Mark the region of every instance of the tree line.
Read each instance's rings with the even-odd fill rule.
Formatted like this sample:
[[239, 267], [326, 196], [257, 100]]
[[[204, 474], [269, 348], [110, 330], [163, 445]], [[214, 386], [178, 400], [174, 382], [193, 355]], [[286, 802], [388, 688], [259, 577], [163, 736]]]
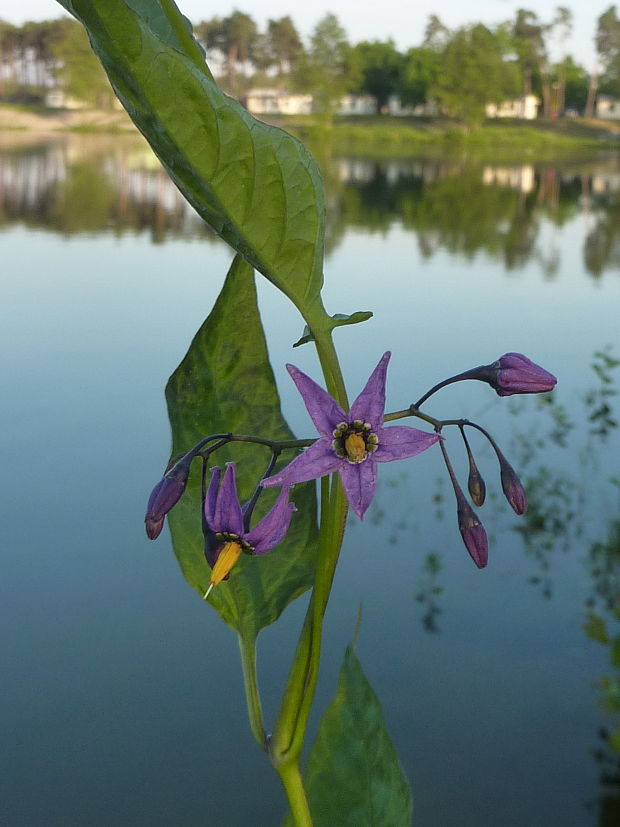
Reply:
[[[596, 91], [620, 96], [620, 20], [615, 6], [611, 6], [597, 20], [595, 39], [601, 72], [589, 72], [566, 52], [566, 43], [573, 26], [572, 12], [560, 5], [550, 19], [543, 20], [533, 11], [519, 8], [512, 19], [490, 27], [477, 22], [451, 30], [434, 14], [428, 18], [422, 43], [401, 52], [392, 40], [351, 43], [336, 15], [328, 14], [319, 21], [305, 43], [290, 16], [269, 20], [262, 32], [252, 16], [241, 11], [199, 22], [193, 27], [225, 91], [242, 100], [250, 88], [274, 86], [282, 90], [313, 93], [315, 108], [330, 119], [344, 94], [369, 94], [376, 99], [379, 111], [386, 111], [388, 100], [395, 95], [404, 106], [414, 107], [434, 100], [438, 110], [474, 126], [484, 120], [486, 104], [533, 93], [541, 100], [541, 114], [551, 118], [569, 110], [590, 115]], [[16, 26], [0, 20], [0, 101], [34, 101], [41, 98], [53, 82], [71, 96], [95, 106], [109, 105], [112, 99], [104, 73], [93, 54], [81, 26], [68, 17]]]

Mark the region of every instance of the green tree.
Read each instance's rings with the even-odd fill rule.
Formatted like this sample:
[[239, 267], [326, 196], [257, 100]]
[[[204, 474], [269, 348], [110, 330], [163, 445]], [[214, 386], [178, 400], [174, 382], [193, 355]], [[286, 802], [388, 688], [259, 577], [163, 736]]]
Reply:
[[[19, 41], [19, 31], [17, 27], [10, 23], [0, 20], [0, 98], [6, 98], [14, 84], [15, 70], [15, 63]], [[10, 77], [14, 78], [12, 82], [8, 81]]]
[[32, 50], [35, 54], [37, 77], [37, 84], [43, 89], [48, 76], [53, 73], [56, 61], [55, 49], [67, 36], [72, 25], [72, 21], [68, 18], [57, 18], [52, 20], [36, 21], [28, 21], [22, 27], [20, 32], [21, 50]]
[[573, 25], [573, 18], [572, 11], [566, 7], [557, 7], [555, 17], [552, 26], [556, 36], [562, 56], [560, 61], [556, 67], [556, 79], [553, 87], [556, 91], [554, 103], [554, 110], [557, 114], [563, 112], [566, 106], [566, 78], [567, 68], [566, 41], [572, 31]]
[[279, 19], [269, 19], [267, 24], [266, 47], [272, 63], [277, 67], [277, 77], [281, 85], [284, 78], [288, 77], [297, 68], [303, 49], [301, 38], [290, 16], [286, 16]]
[[500, 102], [515, 95], [518, 89], [518, 79], [514, 63], [506, 60], [501, 41], [491, 31], [480, 23], [457, 30], [450, 40], [441, 56], [441, 69], [429, 92], [451, 115], [461, 120], [471, 129], [480, 126], [485, 117], [485, 104], [492, 102]]
[[572, 17], [570, 11], [564, 7], [558, 7], [554, 19], [549, 23], [542, 22], [534, 11], [518, 9], [512, 29], [513, 39], [522, 76], [524, 95], [540, 90], [543, 103], [543, 114], [549, 118], [552, 113], [552, 92], [547, 45], [547, 38], [554, 30], [560, 32], [560, 39], [567, 37], [572, 23]]
[[440, 72], [441, 64], [441, 55], [437, 50], [423, 46], [409, 49], [404, 56], [398, 91], [403, 104], [414, 106], [424, 104], [429, 98], [429, 91], [435, 84]]
[[315, 107], [327, 123], [331, 121], [343, 96], [354, 89], [359, 85], [361, 73], [344, 31], [335, 15], [329, 13], [318, 22], [310, 38], [310, 47], [301, 61], [296, 75], [298, 88], [313, 94]]
[[358, 88], [360, 92], [376, 97], [379, 112], [386, 106], [390, 97], [399, 90], [403, 58], [396, 48], [394, 43], [391, 39], [386, 42], [375, 41], [371, 42], [365, 41], [358, 43], [352, 50], [353, 59], [362, 75]]
[[620, 20], [617, 14], [616, 5], [610, 7], [598, 17], [595, 41], [598, 57], [603, 70], [600, 82], [600, 90], [613, 95], [620, 95]]
[[558, 106], [558, 110], [569, 109], [583, 112], [586, 105], [590, 80], [589, 75], [584, 67], [574, 62], [572, 56], [566, 56], [563, 61], [551, 68], [551, 78], [553, 86], [558, 88], [558, 96], [563, 86], [563, 106]]
[[428, 18], [425, 30], [422, 46], [439, 52], [444, 50], [448, 43], [451, 35], [450, 31], [443, 23], [437, 15], [431, 14]]
[[209, 49], [214, 49], [220, 52], [224, 57], [226, 66], [225, 91], [239, 98], [243, 90], [238, 73], [239, 64], [244, 64], [253, 59], [255, 50], [259, 39], [257, 26], [251, 15], [235, 10], [229, 17], [223, 18], [215, 17], [209, 20], [198, 23], [195, 28], [196, 35], [205, 45]]
[[63, 36], [50, 47], [56, 63], [55, 73], [61, 87], [66, 94], [93, 106], [104, 108], [110, 107], [115, 98], [106, 75], [92, 50], [87, 36], [83, 28], [79, 23], [70, 20], [66, 22]]

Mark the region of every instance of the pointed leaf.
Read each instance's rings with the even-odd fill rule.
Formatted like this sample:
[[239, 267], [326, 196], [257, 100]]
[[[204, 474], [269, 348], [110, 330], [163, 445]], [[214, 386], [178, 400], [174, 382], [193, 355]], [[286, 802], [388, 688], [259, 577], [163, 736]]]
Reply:
[[[355, 324], [368, 320], [374, 315], [369, 311], [359, 311], [350, 315], [344, 314], [335, 314], [327, 319], [326, 326], [330, 331], [337, 327]], [[293, 344], [293, 348], [305, 344], [315, 340], [309, 328], [306, 324], [301, 338]]]
[[[269, 360], [257, 303], [251, 267], [237, 255], [214, 308], [196, 335], [187, 354], [168, 382], [166, 396], [173, 437], [173, 455], [186, 451], [206, 435], [231, 431], [277, 439], [294, 438], [281, 413], [280, 402]], [[278, 547], [262, 557], [242, 556], [231, 573], [230, 579], [213, 590], [210, 599], [227, 623], [244, 635], [254, 636], [260, 629], [276, 620], [287, 604], [312, 584], [316, 543], [316, 495], [314, 482], [294, 487], [291, 498], [297, 506], [287, 537]], [[200, 511], [201, 486], [200, 460], [195, 460], [185, 495], [169, 515], [174, 550], [187, 581], [202, 595], [206, 591], [210, 574], [203, 552]], [[238, 489], [242, 503], [249, 499], [270, 458], [270, 451], [266, 448], [246, 443], [237, 443], [219, 449], [209, 464], [221, 466], [227, 461], [236, 460]], [[278, 491], [270, 490], [261, 495], [253, 517], [253, 525], [263, 516], [275, 501]], [[285, 450], [280, 464], [286, 464], [295, 454]]]
[[[380, 704], [365, 676], [353, 649], [350, 645], [346, 651], [335, 697], [323, 716], [316, 739], [309, 756], [304, 780], [315, 827], [407, 827], [412, 824], [412, 795], [392, 743], [387, 733]], [[290, 813], [284, 827], [293, 827]]]
[[236, 250], [294, 301], [302, 312], [316, 304], [322, 284], [324, 229], [324, 192], [318, 166], [302, 144], [283, 130], [257, 121], [236, 101], [224, 94], [215, 83], [189, 25], [172, 0], [59, 0], [87, 29], [93, 49], [101, 61], [122, 104], [151, 145], [177, 186], [201, 216]]

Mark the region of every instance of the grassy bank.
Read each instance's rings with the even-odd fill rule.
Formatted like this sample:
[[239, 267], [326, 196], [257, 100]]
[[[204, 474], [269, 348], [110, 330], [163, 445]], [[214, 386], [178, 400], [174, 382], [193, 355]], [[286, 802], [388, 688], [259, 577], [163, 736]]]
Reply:
[[488, 121], [478, 130], [467, 132], [457, 123], [446, 119], [392, 118], [375, 116], [369, 117], [339, 119], [330, 128], [320, 124], [311, 118], [281, 118], [274, 122], [301, 138], [311, 146], [329, 145], [332, 151], [344, 155], [388, 158], [435, 154], [442, 156], [468, 154], [483, 156], [492, 155], [495, 160], [522, 159], [526, 157], [540, 158], [569, 157], [620, 148], [620, 137], [613, 129], [614, 125], [594, 120], [586, 121], [582, 119], [551, 121]]
[[[298, 136], [319, 155], [332, 153], [381, 159], [417, 156], [456, 156], [469, 155], [503, 161], [515, 161], [577, 157], [620, 148], [620, 123], [600, 121], [593, 119], [568, 119], [527, 121], [490, 120], [477, 130], [467, 132], [457, 122], [444, 118], [392, 118], [384, 116], [372, 116], [340, 118], [328, 127], [313, 116], [282, 116], [269, 121]], [[45, 110], [41, 107], [0, 105], [0, 129], [43, 131], [85, 131], [103, 133], [133, 132], [133, 126], [123, 111], [67, 110]]]

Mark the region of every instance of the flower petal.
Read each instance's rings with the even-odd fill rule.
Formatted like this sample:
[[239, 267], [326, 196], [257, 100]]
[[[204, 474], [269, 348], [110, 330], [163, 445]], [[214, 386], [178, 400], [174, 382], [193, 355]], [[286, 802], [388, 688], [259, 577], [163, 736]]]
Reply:
[[288, 502], [289, 488], [285, 487], [281, 491], [275, 504], [272, 508], [246, 536], [246, 540], [254, 547], [254, 554], [263, 554], [270, 550], [280, 543], [286, 535], [292, 516], [296, 509], [295, 504]]
[[204, 555], [211, 569], [214, 567], [218, 557], [218, 552], [223, 546], [222, 540], [217, 540], [214, 532], [208, 529], [205, 533], [204, 540], [205, 540], [204, 547]]
[[388, 351], [381, 358], [368, 380], [365, 387], [353, 403], [349, 416], [349, 422], [357, 419], [370, 423], [375, 431], [382, 426], [385, 407], [385, 388], [387, 367], [392, 353]]
[[345, 460], [339, 468], [340, 474], [347, 499], [354, 512], [362, 519], [373, 498], [377, 486], [376, 464], [372, 458], [368, 458], [365, 462], [356, 464], [349, 463]]
[[298, 389], [303, 399], [310, 417], [321, 435], [332, 438], [332, 431], [340, 422], [348, 421], [348, 417], [338, 403], [322, 388], [309, 377], [293, 365], [287, 364], [287, 369]]
[[386, 462], [415, 456], [438, 442], [441, 437], [435, 433], [429, 433], [407, 426], [395, 426], [386, 428], [380, 428], [377, 435], [379, 442], [378, 447], [372, 458], [377, 462]]
[[281, 485], [288, 486], [320, 477], [339, 469], [342, 463], [347, 462], [336, 455], [331, 445], [331, 438], [322, 437], [314, 443], [278, 473], [263, 480], [261, 485], [268, 487]]
[[235, 533], [240, 536], [244, 534], [242, 512], [236, 490], [235, 463], [230, 461], [227, 465], [223, 481], [220, 487], [215, 508], [215, 515], [212, 527], [214, 531]]
[[206, 495], [204, 506], [204, 513], [207, 524], [212, 530], [215, 520], [215, 513], [218, 495], [221, 474], [221, 470], [218, 466], [211, 469], [211, 478]]

